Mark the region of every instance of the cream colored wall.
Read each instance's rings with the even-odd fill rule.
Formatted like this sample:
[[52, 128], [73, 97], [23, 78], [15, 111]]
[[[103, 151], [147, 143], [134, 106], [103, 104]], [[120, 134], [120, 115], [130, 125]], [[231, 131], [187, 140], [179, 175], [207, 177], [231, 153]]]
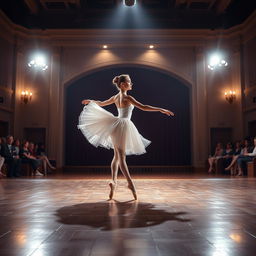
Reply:
[[[49, 89], [50, 73], [48, 72], [43, 73], [29, 68], [26, 64], [27, 60], [25, 54], [18, 52], [16, 77], [17, 79], [16, 83], [15, 104], [14, 135], [20, 138], [23, 138], [23, 132], [24, 128], [30, 127], [37, 128], [48, 128], [49, 120], [48, 122], [49, 110]], [[32, 101], [27, 104], [22, 103], [20, 99], [20, 95], [23, 90], [33, 91]]]
[[[244, 57], [243, 61], [244, 67], [243, 73], [244, 71], [244, 77], [243, 86], [245, 90], [244, 91], [244, 102], [243, 106], [244, 120], [244, 126], [245, 134], [248, 134], [248, 122], [255, 121], [256, 119], [256, 103], [252, 101], [255, 96], [256, 98], [256, 71], [255, 67], [256, 51], [256, 36], [253, 36], [255, 37], [249, 39], [244, 45], [243, 50]], [[256, 136], [256, 132], [255, 130], [254, 136]]]
[[[58, 165], [62, 166], [64, 162], [63, 155], [65, 142], [64, 119], [65, 104], [64, 97], [65, 88], [74, 80], [93, 71], [116, 65], [140, 65], [157, 69], [176, 77], [185, 83], [191, 88], [192, 143], [192, 161], [194, 166], [199, 167], [204, 165], [209, 149], [209, 132], [211, 127], [232, 127], [234, 131], [234, 140], [243, 137], [242, 112], [243, 101], [240, 72], [241, 60], [240, 46], [244, 43], [241, 39], [240, 33], [248, 33], [247, 27], [252, 26], [249, 24], [255, 23], [255, 15], [244, 24], [229, 30], [221, 31], [197, 30], [155, 30], [149, 31], [91, 30], [47, 30], [43, 31], [35, 30], [28, 30], [13, 24], [5, 18], [1, 26], [6, 27], [19, 37], [18, 44], [15, 97], [14, 116], [15, 136], [22, 137], [24, 127], [45, 127], [47, 131], [47, 146], [50, 157], [57, 159]], [[230, 65], [225, 69], [213, 72], [207, 69], [206, 59], [208, 50], [214, 45], [218, 45], [221, 40], [224, 48], [228, 50], [230, 58]], [[37, 48], [43, 47], [49, 54], [49, 69], [44, 72], [34, 72], [26, 67], [28, 53], [35, 49], [35, 40]], [[22, 89], [31, 89], [34, 93], [32, 102], [25, 106], [20, 103], [20, 93]], [[237, 100], [232, 104], [227, 103], [224, 98], [224, 90], [233, 88], [237, 93]], [[153, 51], [146, 48], [151, 43], [155, 43], [156, 47]], [[110, 49], [105, 50], [101, 49], [101, 43], [108, 44]]]
[[193, 65], [194, 59], [194, 50], [192, 46], [190, 48], [172, 47], [168, 49], [160, 49], [151, 50], [143, 48], [139, 49], [130, 48], [112, 49], [111, 48], [106, 50], [98, 48], [96, 49], [90, 49], [81, 47], [77, 48], [65, 48], [63, 54], [63, 79], [65, 83], [85, 72], [106, 66], [113, 65], [138, 64], [155, 67], [172, 72], [190, 83], [193, 83], [193, 74], [194, 70]]
[[[14, 70], [13, 69], [14, 46], [11, 42], [10, 38], [0, 38], [0, 92], [0, 97], [3, 97], [3, 103], [0, 103], [0, 120], [12, 124], [12, 119], [13, 115], [12, 108], [13, 100], [12, 102], [13, 91], [12, 87], [13, 83], [13, 78], [12, 74]], [[9, 127], [10, 131], [8, 132], [12, 132], [12, 126]]]

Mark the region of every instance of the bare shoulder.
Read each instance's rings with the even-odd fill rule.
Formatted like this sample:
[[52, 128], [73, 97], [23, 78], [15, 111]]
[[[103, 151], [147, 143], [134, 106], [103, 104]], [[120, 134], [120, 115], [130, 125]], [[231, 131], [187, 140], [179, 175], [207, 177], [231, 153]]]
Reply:
[[136, 103], [137, 101], [136, 100], [133, 96], [129, 95], [127, 95], [127, 101], [128, 101], [132, 104]]
[[130, 95], [127, 95], [126, 98], [127, 100], [132, 101], [136, 99], [132, 96]]

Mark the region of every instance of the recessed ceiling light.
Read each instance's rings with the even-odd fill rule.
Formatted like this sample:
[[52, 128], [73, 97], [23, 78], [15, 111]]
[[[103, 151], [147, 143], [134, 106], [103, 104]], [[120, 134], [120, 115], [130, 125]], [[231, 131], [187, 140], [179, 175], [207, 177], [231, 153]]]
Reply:
[[154, 45], [149, 45], [149, 49], [153, 49], [154, 47]]
[[107, 49], [109, 47], [107, 45], [103, 45], [103, 49]]

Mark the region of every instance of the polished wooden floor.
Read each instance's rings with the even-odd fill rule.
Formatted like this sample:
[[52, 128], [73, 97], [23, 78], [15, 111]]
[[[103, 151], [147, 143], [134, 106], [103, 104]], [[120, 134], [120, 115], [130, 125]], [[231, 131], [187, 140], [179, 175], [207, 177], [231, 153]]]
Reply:
[[139, 200], [133, 202], [131, 193], [127, 190], [125, 180], [121, 179], [113, 201], [107, 201], [108, 195], [108, 180], [103, 176], [65, 175], [17, 179], [0, 179], [0, 255], [31, 256], [74, 256], [78, 255], [87, 256], [180, 256], [186, 255], [219, 256], [239, 256], [256, 255], [256, 178], [241, 178], [198, 176], [160, 176], [135, 177]]

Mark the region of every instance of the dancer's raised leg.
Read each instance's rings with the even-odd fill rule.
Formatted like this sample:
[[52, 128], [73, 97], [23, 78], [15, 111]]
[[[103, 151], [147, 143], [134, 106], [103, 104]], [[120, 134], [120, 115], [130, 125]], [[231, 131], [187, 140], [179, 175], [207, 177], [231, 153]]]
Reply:
[[123, 174], [127, 180], [128, 184], [128, 187], [132, 192], [135, 200], [137, 200], [137, 196], [135, 187], [130, 175], [128, 167], [126, 161], [126, 156], [124, 150], [117, 148], [115, 149], [117, 149], [119, 164], [119, 166]]

